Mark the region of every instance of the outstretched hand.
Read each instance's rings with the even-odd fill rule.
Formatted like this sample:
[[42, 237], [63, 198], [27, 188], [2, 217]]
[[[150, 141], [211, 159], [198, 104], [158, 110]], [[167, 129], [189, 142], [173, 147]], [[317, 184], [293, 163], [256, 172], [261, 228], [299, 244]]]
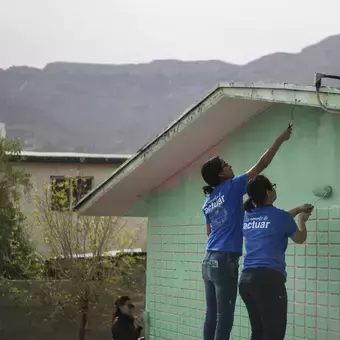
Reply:
[[292, 133], [292, 127], [293, 129], [292, 125], [289, 125], [288, 128], [287, 128], [282, 132], [278, 138], [282, 143], [290, 139], [290, 137]]

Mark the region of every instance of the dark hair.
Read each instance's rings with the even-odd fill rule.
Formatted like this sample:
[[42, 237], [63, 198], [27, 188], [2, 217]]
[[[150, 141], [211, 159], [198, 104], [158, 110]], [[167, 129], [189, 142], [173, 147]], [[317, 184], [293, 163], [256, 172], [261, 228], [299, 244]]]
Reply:
[[124, 305], [127, 301], [132, 300], [127, 296], [122, 296], [118, 298], [114, 303], [115, 310], [113, 316], [113, 320], [114, 320], [118, 317], [122, 315], [122, 313], [120, 309], [120, 307]]
[[206, 162], [203, 165], [201, 169], [201, 174], [204, 180], [208, 185], [203, 187], [203, 191], [205, 195], [209, 195], [213, 192], [215, 187], [221, 184], [221, 179], [220, 175], [222, 168], [222, 164], [221, 159], [217, 156], [210, 159]]
[[210, 186], [203, 186], [203, 188], [202, 188], [204, 193], [206, 196], [211, 194], [214, 190], [214, 188]]
[[259, 207], [263, 206], [267, 197], [267, 190], [272, 191], [273, 187], [272, 183], [270, 182], [268, 178], [262, 175], [258, 175], [248, 183], [247, 188], [247, 193], [249, 197], [244, 204], [244, 209], [248, 212], [255, 208], [255, 204], [258, 208]]

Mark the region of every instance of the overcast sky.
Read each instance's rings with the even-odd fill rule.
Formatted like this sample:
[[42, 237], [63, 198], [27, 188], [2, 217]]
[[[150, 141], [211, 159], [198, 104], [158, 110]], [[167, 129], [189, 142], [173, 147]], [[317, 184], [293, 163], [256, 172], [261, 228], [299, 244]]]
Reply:
[[277, 51], [298, 52], [304, 47], [315, 43], [328, 36], [340, 33], [340, 0], [287, 0], [283, 1], [259, 0], [112, 0], [0, 0], [0, 67], [6, 68], [12, 65], [28, 65], [42, 67], [47, 63], [55, 61], [66, 61], [100, 63], [132, 63], [147, 62], [157, 59], [170, 59], [193, 60], [219, 59], [238, 64], [243, 64], [263, 55]]

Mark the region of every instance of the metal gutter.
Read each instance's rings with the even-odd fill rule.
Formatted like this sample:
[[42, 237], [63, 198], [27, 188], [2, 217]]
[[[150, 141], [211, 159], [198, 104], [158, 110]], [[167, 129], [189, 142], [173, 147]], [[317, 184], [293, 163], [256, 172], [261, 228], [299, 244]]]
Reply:
[[22, 151], [19, 156], [20, 162], [31, 163], [71, 163], [94, 164], [106, 164], [121, 165], [132, 156], [130, 155], [108, 154], [94, 154], [82, 153], [42, 152], [26, 151]]

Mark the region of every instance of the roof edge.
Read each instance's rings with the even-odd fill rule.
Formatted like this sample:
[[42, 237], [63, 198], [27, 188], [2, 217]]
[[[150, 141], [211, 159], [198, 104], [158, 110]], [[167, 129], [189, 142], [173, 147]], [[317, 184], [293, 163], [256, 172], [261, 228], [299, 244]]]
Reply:
[[[310, 86], [298, 85], [287, 83], [276, 83], [272, 84], [260, 83], [246, 83], [230, 82], [218, 84], [200, 100], [190, 107], [181, 115], [148, 143], [143, 146], [138, 152], [121, 166], [106, 180], [100, 184], [86, 196], [77, 203], [73, 210], [81, 212], [96, 199], [96, 197], [114, 185], [113, 180], [117, 182], [124, 177], [125, 173], [133, 170], [145, 161], [165, 143], [176, 136], [181, 131], [185, 128], [185, 124], [182, 124], [184, 120], [188, 119], [188, 125], [200, 116], [209, 108], [225, 96], [226, 97], [248, 100], [254, 100], [303, 106], [311, 106], [320, 107], [315, 95], [315, 101], [311, 101], [308, 96], [302, 96], [298, 99], [296, 95], [289, 100], [279, 95], [279, 92], [310, 93], [316, 93], [315, 86]], [[329, 94], [340, 95], [340, 89], [328, 87], [323, 87], [319, 92], [325, 95]], [[177, 125], [183, 127], [176, 129]], [[234, 93], [230, 92], [234, 89]], [[266, 93], [260, 93], [261, 91]]]
[[113, 172], [111, 176], [100, 184], [83, 198], [77, 202], [73, 209], [75, 211], [80, 211], [84, 206], [86, 204], [97, 194], [97, 192], [105, 190], [106, 184], [110, 182], [117, 174], [121, 174], [124, 170], [124, 168], [135, 161], [142, 154], [159, 140], [163, 136], [167, 133], [175, 126], [179, 123], [201, 104], [215, 93], [221, 89], [219, 85], [218, 85], [211, 90], [211, 91], [204, 95], [202, 99], [195, 104], [190, 107], [178, 118], [167, 126], [162, 132], [157, 135], [141, 148], [137, 152], [133, 157], [132, 157], [124, 164]]
[[[218, 87], [229, 88], [258, 89], [281, 90], [296, 91], [315, 92], [315, 86], [309, 85], [301, 85], [290, 83], [274, 83], [252, 82], [227, 82], [225, 83], [223, 82], [218, 84]], [[324, 86], [320, 90], [320, 92], [329, 93], [340, 94], [340, 88], [337, 88]]]

